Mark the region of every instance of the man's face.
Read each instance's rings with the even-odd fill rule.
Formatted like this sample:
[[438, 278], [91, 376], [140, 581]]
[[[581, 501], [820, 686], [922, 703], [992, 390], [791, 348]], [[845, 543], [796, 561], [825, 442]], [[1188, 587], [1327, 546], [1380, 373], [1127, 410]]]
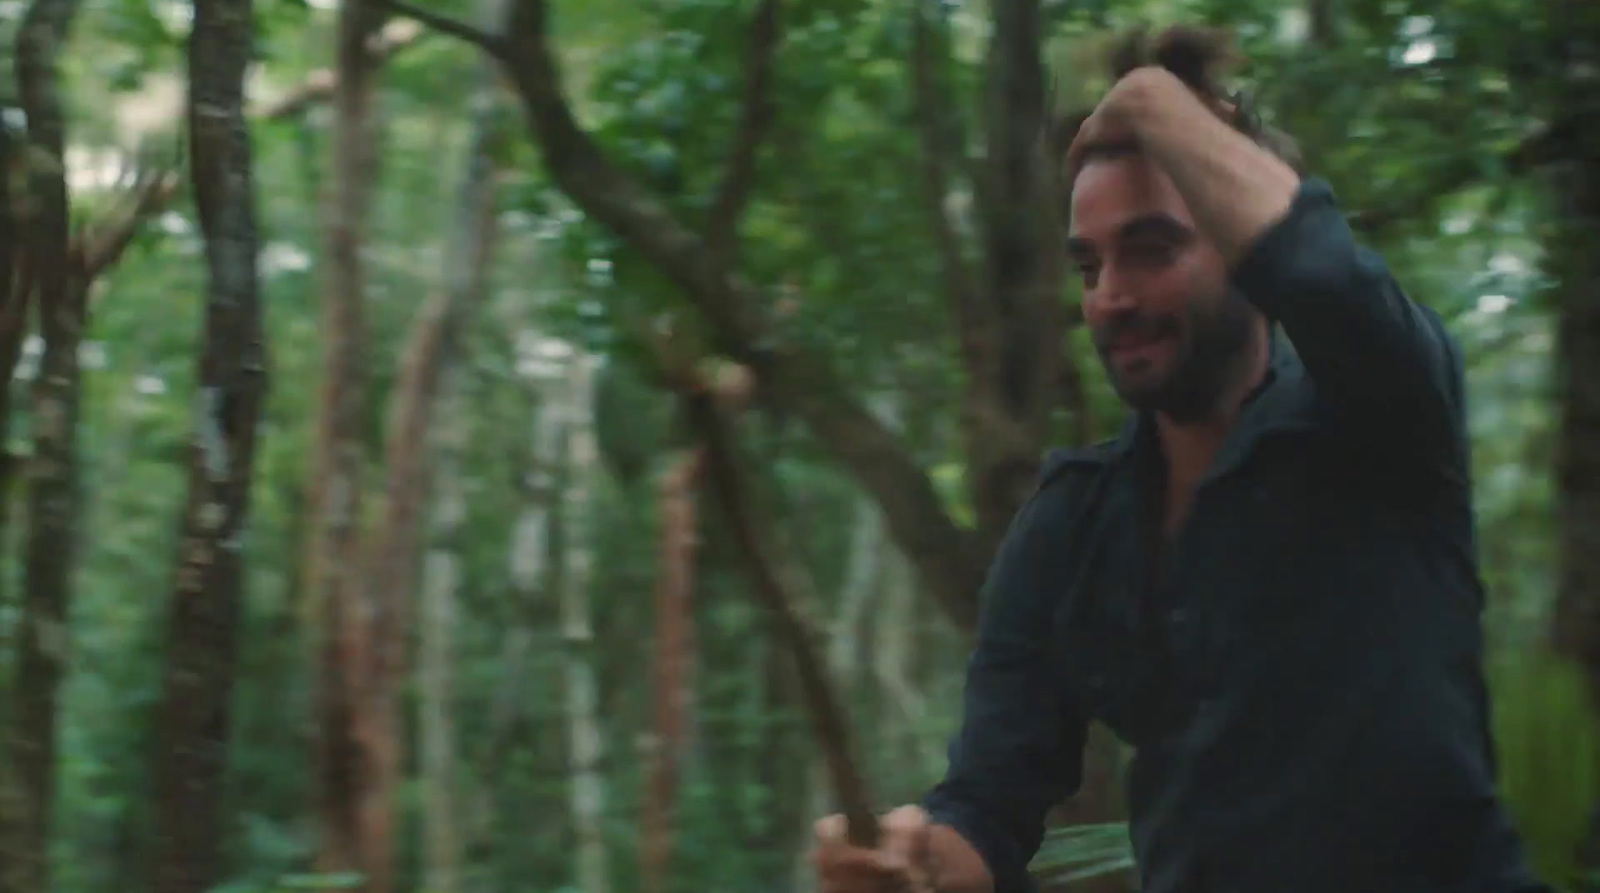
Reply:
[[1202, 237], [1171, 179], [1140, 154], [1089, 161], [1077, 176], [1072, 193], [1069, 256], [1083, 277], [1085, 318], [1102, 361], [1118, 394], [1133, 407], [1165, 413], [1180, 421], [1200, 420], [1216, 408], [1245, 356], [1258, 312], [1230, 286], [1225, 263], [1213, 245]]

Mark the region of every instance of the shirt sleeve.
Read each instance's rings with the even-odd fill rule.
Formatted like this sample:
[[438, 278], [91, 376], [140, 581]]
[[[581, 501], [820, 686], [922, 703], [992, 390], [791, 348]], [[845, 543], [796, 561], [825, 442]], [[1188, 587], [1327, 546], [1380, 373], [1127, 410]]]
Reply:
[[1458, 349], [1437, 314], [1407, 297], [1380, 256], [1356, 242], [1327, 182], [1312, 178], [1303, 182], [1287, 215], [1262, 235], [1232, 272], [1236, 287], [1286, 332], [1332, 418], [1356, 440], [1384, 451], [1426, 460], [1457, 460], [1465, 433], [1461, 404], [1463, 374]]
[[1026, 868], [1041, 844], [1047, 812], [1080, 787], [1086, 722], [1078, 708], [1064, 701], [1063, 689], [1048, 657], [1048, 632], [1052, 627], [1051, 588], [1043, 578], [1052, 524], [1039, 522], [1053, 511], [1037, 496], [1020, 511], [997, 554], [987, 581], [977, 640], [967, 668], [962, 725], [950, 744], [948, 774], [925, 798], [924, 805], [934, 822], [952, 827], [983, 857], [995, 883], [995, 893], [1020, 893], [1034, 889]]

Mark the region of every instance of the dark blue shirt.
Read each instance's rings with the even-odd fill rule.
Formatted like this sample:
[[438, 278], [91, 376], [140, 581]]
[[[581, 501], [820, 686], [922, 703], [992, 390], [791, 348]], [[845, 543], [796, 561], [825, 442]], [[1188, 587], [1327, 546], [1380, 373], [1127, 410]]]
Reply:
[[1092, 448], [1051, 454], [1036, 492], [1016, 517], [989, 574], [977, 641], [968, 666], [963, 725], [951, 745], [948, 774], [924, 801], [935, 820], [958, 829], [986, 859], [1000, 893], [1031, 890], [1026, 867], [1040, 845], [1047, 811], [1078, 789], [1087, 721], [1102, 720], [1135, 750], [1126, 780], [1133, 842], [1144, 893], [1490, 893], [1539, 889], [1497, 794], [1482, 661], [1481, 607], [1459, 350], [1435, 315], [1403, 294], [1379, 256], [1356, 244], [1327, 184], [1308, 179], [1287, 216], [1268, 231], [1233, 270], [1233, 282], [1278, 328], [1270, 367], [1195, 493], [1187, 521], [1170, 540], [1158, 533], [1163, 469], [1150, 420], [1136, 413], [1116, 440]]

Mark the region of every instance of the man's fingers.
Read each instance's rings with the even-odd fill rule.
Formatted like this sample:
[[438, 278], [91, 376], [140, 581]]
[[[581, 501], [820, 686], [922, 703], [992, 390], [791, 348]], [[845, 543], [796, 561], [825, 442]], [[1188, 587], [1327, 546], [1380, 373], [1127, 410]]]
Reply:
[[886, 831], [906, 830], [918, 828], [927, 824], [928, 818], [926, 811], [922, 807], [913, 804], [901, 806], [882, 816], [881, 823]]
[[919, 893], [929, 889], [927, 873], [922, 863], [926, 856], [929, 821], [926, 812], [917, 806], [902, 806], [879, 818], [882, 837], [879, 848], [872, 849], [850, 846], [847, 837], [847, 824], [843, 815], [830, 815], [816, 821], [813, 826], [816, 843], [813, 860], [826, 893]]
[[844, 842], [846, 835], [847, 827], [845, 817], [841, 814], [833, 814], [817, 820], [814, 824], [814, 835], [818, 843]]
[[911, 893], [920, 893], [931, 890], [929, 856], [930, 820], [925, 810], [918, 806], [908, 805], [892, 811], [881, 820], [884, 830], [883, 851], [887, 865], [894, 871], [901, 890]]
[[816, 862], [817, 872], [826, 893], [886, 893], [890, 891], [912, 891], [918, 889], [910, 865], [896, 855], [879, 850], [871, 850], [841, 846], [819, 853]]
[[920, 807], [913, 805], [898, 807], [883, 817], [880, 824], [884, 831], [882, 849], [909, 864], [914, 863], [920, 837], [928, 823], [927, 813]]

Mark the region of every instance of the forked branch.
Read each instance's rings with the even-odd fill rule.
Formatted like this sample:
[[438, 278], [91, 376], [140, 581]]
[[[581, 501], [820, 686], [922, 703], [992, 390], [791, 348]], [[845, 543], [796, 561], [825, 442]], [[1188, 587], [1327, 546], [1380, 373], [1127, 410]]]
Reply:
[[456, 19], [415, 6], [405, 0], [376, 0], [374, 5], [392, 14], [413, 20], [437, 32], [463, 40], [478, 47], [491, 56], [502, 61], [509, 62], [506, 41], [502, 36], [491, 34], [479, 28]]
[[86, 281], [91, 281], [116, 264], [137, 234], [142, 223], [168, 203], [176, 193], [180, 182], [179, 174], [169, 171], [163, 171], [145, 176], [141, 176], [124, 208], [100, 225], [89, 228], [79, 234], [76, 241]]

